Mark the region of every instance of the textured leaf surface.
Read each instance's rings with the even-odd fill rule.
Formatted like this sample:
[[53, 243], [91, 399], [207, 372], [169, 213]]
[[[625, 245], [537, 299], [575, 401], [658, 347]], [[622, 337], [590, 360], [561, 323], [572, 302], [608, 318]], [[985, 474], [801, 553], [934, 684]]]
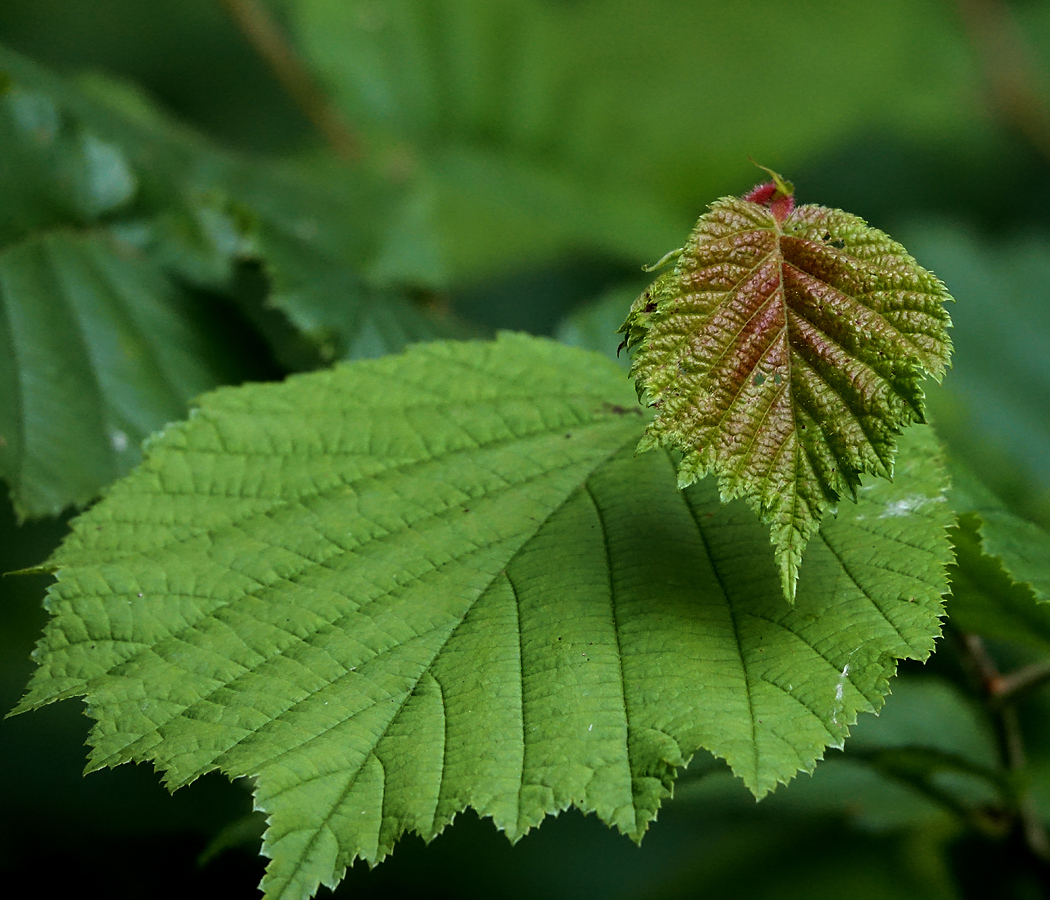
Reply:
[[936, 636], [947, 560], [945, 481], [928, 429], [911, 429], [896, 481], [863, 486], [858, 504], [827, 523], [811, 548], [795, 607], [784, 605], [765, 529], [742, 504], [722, 505], [710, 483], [679, 491], [667, 454], [632, 454], [643, 424], [622, 371], [598, 355], [531, 338], [504, 335], [496, 344], [427, 344], [398, 357], [354, 363], [273, 385], [221, 390], [205, 397], [195, 415], [153, 441], [147, 462], [83, 517], [54, 559], [59, 576], [47, 602], [53, 618], [36, 654], [40, 667], [21, 709], [84, 694], [93, 718], [91, 766], [152, 759], [175, 787], [212, 769], [255, 778], [256, 804], [270, 816], [263, 850], [272, 859], [264, 885], [271, 897], [302, 897], [337, 881], [354, 858], [381, 859], [405, 829], [431, 837], [469, 805], [515, 839], [547, 815], [575, 805], [638, 839], [670, 791], [674, 774], [701, 746], [724, 758], [759, 797], [842, 742], [859, 711], [879, 709], [897, 658], [928, 656]]
[[639, 449], [667, 446], [684, 452], [678, 479], [683, 487], [715, 471], [724, 501], [743, 496], [771, 527], [785, 596], [793, 600], [802, 552], [826, 511], [844, 495], [855, 496], [861, 472], [892, 476], [897, 433], [910, 422], [923, 420], [921, 373], [940, 379], [949, 360], [947, 292], [939, 280], [916, 263], [900, 245], [852, 214], [810, 205], [794, 209], [789, 189], [770, 184], [764, 200], [725, 198], [716, 201], [700, 219], [673, 267], [637, 299], [622, 329], [628, 349], [637, 347], [631, 370], [642, 398], [658, 411]]
[[8, 481], [16, 508], [22, 515], [58, 514], [66, 505], [90, 501], [103, 485], [126, 473], [138, 459], [141, 439], [165, 423], [185, 415], [189, 398], [230, 378], [233, 367], [219, 346], [220, 330], [214, 311], [167, 280], [155, 267], [121, 249], [105, 235], [56, 232], [24, 240], [0, 251], [0, 452], [0, 474]]

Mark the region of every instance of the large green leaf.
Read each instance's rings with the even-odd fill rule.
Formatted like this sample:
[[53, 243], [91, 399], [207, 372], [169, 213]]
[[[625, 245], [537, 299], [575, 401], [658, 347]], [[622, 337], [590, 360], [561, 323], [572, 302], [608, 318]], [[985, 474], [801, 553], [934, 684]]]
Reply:
[[129, 471], [140, 458], [139, 445], [144, 437], [168, 421], [184, 417], [190, 398], [231, 378], [239, 361], [220, 345], [224, 332], [213, 303], [192, 296], [134, 253], [103, 234], [55, 232], [29, 238], [0, 251], [0, 402], [0, 475], [8, 481], [16, 509], [22, 516], [56, 514], [71, 503], [87, 503], [106, 484]]
[[166, 428], [141, 467], [80, 519], [52, 561], [59, 577], [46, 603], [53, 616], [35, 656], [40, 666], [20, 711], [66, 697], [85, 695], [93, 718], [91, 767], [152, 759], [173, 788], [214, 769], [255, 779], [256, 805], [267, 813], [268, 896], [300, 898], [337, 881], [354, 859], [381, 860], [406, 829], [430, 838], [470, 805], [515, 840], [550, 814], [574, 805], [639, 839], [672, 787], [674, 773], [702, 746], [725, 759], [758, 797], [815, 763], [827, 745], [841, 745], [858, 713], [880, 708], [898, 657], [926, 657], [934, 646], [949, 554], [944, 476], [928, 428], [908, 431], [896, 481], [864, 485], [857, 505], [828, 520], [811, 547], [794, 608], [784, 604], [765, 529], [742, 503], [723, 506], [707, 481], [680, 492], [667, 454], [632, 455], [643, 424], [624, 373], [601, 356], [533, 338], [504, 335], [497, 343], [421, 344], [401, 356], [354, 363], [270, 385], [221, 390], [205, 397], [189, 422]]
[[939, 381], [950, 359], [946, 287], [888, 236], [847, 212], [811, 205], [794, 208], [791, 186], [776, 175], [774, 181], [756, 188], [744, 198], [721, 198], [702, 216], [670, 269], [638, 297], [621, 329], [626, 348], [636, 349], [631, 369], [640, 397], [657, 412], [638, 449], [666, 446], [683, 452], [678, 478], [683, 487], [714, 471], [724, 501], [743, 496], [770, 526], [785, 596], [793, 601], [803, 550], [825, 514], [843, 496], [855, 496], [862, 472], [892, 477], [897, 433], [910, 422], [923, 421], [921, 378], [926, 372]]

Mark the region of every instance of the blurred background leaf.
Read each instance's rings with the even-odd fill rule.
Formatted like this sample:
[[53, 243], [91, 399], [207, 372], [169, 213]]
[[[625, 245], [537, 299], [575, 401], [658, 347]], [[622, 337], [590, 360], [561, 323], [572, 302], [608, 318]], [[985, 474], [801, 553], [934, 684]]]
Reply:
[[1045, 231], [1025, 230], [991, 240], [983, 239], [972, 230], [940, 221], [908, 223], [899, 237], [924, 266], [932, 268], [949, 286], [958, 303], [952, 308], [954, 353], [953, 370], [942, 387], [930, 390], [930, 406], [939, 430], [962, 461], [980, 471], [982, 478], [1032, 518], [1047, 522], [1050, 508], [1050, 358], [1050, 237]]
[[[699, 208], [715, 196], [742, 188], [757, 177], [746, 161], [749, 155], [790, 172], [814, 152], [860, 131], [879, 131], [926, 140], [965, 140], [979, 125], [976, 86], [966, 47], [950, 9], [938, 2], [808, 3], [803, 9], [774, 2], [742, 4], [594, 2], [434, 0], [293, 0], [287, 7], [302, 49], [348, 118], [408, 171], [409, 195], [391, 236], [399, 246], [379, 252], [381, 271], [454, 284], [568, 249], [618, 256], [637, 263], [655, 260], [679, 243]], [[419, 220], [427, 221], [426, 236], [440, 234], [441, 245], [420, 255], [442, 260], [427, 272], [413, 271], [408, 232], [420, 236]]]

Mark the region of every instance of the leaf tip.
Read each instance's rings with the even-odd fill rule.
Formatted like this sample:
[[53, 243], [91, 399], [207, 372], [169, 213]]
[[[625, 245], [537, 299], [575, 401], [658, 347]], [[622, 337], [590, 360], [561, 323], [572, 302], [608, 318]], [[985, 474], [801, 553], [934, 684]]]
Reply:
[[780, 576], [782, 591], [785, 599], [791, 607], [795, 605], [798, 576], [798, 567], [790, 553], [784, 553], [778, 550], [780, 557]]
[[53, 574], [58, 571], [58, 565], [48, 562], [46, 562], [35, 566], [32, 566], [22, 569], [5, 572], [0, 577], [17, 576], [48, 575]]

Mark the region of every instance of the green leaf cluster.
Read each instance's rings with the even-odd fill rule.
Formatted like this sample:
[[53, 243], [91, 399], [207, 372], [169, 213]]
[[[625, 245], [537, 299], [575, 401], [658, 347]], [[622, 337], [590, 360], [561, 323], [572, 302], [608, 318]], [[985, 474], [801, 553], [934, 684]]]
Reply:
[[0, 345], [6, 348], [0, 360], [0, 469], [21, 516], [56, 515], [69, 505], [84, 505], [140, 459], [139, 447], [145, 436], [187, 413], [190, 398], [220, 384], [265, 377], [266, 367], [243, 352], [233, 312], [245, 303], [237, 284], [237, 265], [259, 263], [270, 278], [265, 303], [288, 320], [265, 329], [277, 357], [303, 367], [340, 357], [380, 355], [420, 339], [466, 333], [462, 326], [417, 304], [402, 290], [372, 286], [359, 272], [366, 238], [343, 225], [347, 202], [366, 202], [369, 188], [358, 179], [347, 184], [335, 201], [307, 177], [234, 158], [165, 120], [126, 87], [95, 79], [79, 92], [7, 50], [0, 50], [0, 69], [8, 80], [0, 101], [0, 138], [5, 150], [0, 166]]
[[[786, 7], [604, 2], [287, 0], [275, 5], [319, 101], [354, 128], [360, 156], [348, 164], [312, 146], [278, 160], [228, 150], [165, 113], [138, 89], [106, 77], [63, 78], [0, 48], [0, 470], [20, 519], [82, 510], [51, 557], [20, 558], [11, 568], [53, 575], [31, 683], [16, 713], [80, 697], [91, 720], [89, 770], [149, 761], [173, 791], [217, 771], [250, 787], [255, 813], [223, 828], [204, 857], [262, 837], [267, 897], [306, 898], [384, 859], [408, 833], [429, 841], [469, 810], [516, 842], [546, 819], [574, 808], [638, 842], [660, 814], [676, 840], [703, 829], [705, 852], [673, 852], [688, 890], [727, 896], [820, 896], [852, 876], [860, 896], [959, 896], [947, 863], [969, 839], [1035, 856], [1050, 813], [1050, 743], [1042, 685], [1050, 676], [1050, 542], [1037, 491], [1043, 372], [1045, 240], [1018, 241], [997, 252], [958, 225], [904, 223], [909, 251], [859, 218], [832, 208], [794, 205], [788, 183], [713, 203], [665, 274], [639, 296], [636, 266], [679, 241], [698, 205], [742, 179], [747, 152], [803, 164], [864, 130], [963, 144], [981, 133], [970, 66], [934, 4], [819, 5], [819, 15]], [[558, 297], [546, 314], [558, 341], [507, 332], [482, 340], [500, 305], [532, 304], [545, 288]], [[934, 386], [948, 365], [946, 286], [957, 296], [958, 385]], [[464, 323], [469, 294], [494, 308]], [[629, 351], [617, 358], [616, 330], [624, 318]]]

